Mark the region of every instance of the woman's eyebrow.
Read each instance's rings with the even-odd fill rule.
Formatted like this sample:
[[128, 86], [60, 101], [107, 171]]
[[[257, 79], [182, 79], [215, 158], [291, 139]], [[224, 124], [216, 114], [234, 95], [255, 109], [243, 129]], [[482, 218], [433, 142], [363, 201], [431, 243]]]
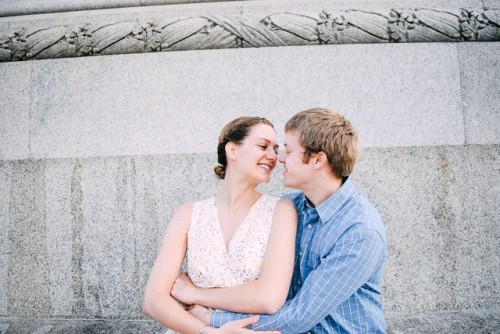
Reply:
[[[257, 138], [257, 140], [261, 140], [265, 141], [265, 142], [270, 144], [271, 143], [272, 143], [269, 139], [265, 138]], [[277, 145], [276, 143], [273, 147], [274, 149], [278, 149], [279, 147], [278, 143]]]

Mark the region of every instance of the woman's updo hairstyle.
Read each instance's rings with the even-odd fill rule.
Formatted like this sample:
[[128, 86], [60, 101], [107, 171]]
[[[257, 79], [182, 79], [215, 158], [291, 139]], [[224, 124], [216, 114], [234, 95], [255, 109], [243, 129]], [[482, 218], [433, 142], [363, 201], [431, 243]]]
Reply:
[[252, 127], [259, 124], [263, 124], [271, 126], [274, 130], [273, 124], [268, 120], [262, 117], [254, 117], [244, 116], [233, 120], [224, 126], [219, 137], [217, 149], [218, 165], [214, 167], [214, 171], [219, 179], [224, 179], [225, 177], [227, 165], [227, 160], [225, 148], [228, 142], [232, 142], [239, 145], [248, 135]]

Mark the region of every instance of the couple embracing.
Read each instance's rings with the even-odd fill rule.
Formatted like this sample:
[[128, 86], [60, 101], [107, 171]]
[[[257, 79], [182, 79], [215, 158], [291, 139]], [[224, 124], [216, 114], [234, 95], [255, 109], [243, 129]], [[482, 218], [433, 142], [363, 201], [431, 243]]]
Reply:
[[[268, 119], [257, 117], [241, 117], [228, 123], [221, 132], [217, 149], [219, 165], [214, 168], [216, 175], [223, 180], [221, 188], [214, 197], [198, 202], [185, 204], [177, 210], [170, 223], [147, 283], [143, 307], [145, 314], [171, 330], [167, 333], [204, 334], [221, 333], [385, 333], [385, 325], [381, 297], [382, 270], [387, 251], [387, 243], [382, 220], [374, 207], [354, 189], [350, 176], [359, 155], [357, 134], [351, 123], [340, 114], [320, 107], [297, 113], [285, 125], [284, 152], [279, 156], [276, 131]], [[284, 165], [283, 185], [301, 190], [276, 198], [257, 192], [256, 186], [269, 181], [272, 171], [279, 161]], [[187, 254], [188, 273], [179, 274], [182, 263]]]

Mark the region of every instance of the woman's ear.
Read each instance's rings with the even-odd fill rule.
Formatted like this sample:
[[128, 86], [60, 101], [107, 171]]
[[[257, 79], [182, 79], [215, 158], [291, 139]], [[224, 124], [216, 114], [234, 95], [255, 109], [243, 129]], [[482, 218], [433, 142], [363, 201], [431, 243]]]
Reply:
[[236, 144], [232, 142], [228, 142], [225, 147], [226, 155], [226, 156], [228, 160], [235, 160], [236, 158], [237, 145]]

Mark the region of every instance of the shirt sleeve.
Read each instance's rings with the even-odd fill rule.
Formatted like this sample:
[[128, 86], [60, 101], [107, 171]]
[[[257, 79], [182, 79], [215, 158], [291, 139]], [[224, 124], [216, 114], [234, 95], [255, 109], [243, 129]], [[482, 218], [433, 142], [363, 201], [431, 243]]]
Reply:
[[[261, 315], [258, 324], [250, 327], [256, 330], [279, 330], [282, 334], [305, 333], [323, 320], [350, 296], [364, 284], [383, 262], [385, 257], [386, 247], [384, 239], [375, 231], [367, 228], [352, 228], [346, 232], [333, 246], [328, 255], [323, 258], [319, 266], [310, 272], [296, 296], [290, 300], [276, 313], [272, 315]], [[226, 312], [215, 312], [212, 316], [212, 326], [219, 327], [229, 321], [245, 318], [249, 315]]]

